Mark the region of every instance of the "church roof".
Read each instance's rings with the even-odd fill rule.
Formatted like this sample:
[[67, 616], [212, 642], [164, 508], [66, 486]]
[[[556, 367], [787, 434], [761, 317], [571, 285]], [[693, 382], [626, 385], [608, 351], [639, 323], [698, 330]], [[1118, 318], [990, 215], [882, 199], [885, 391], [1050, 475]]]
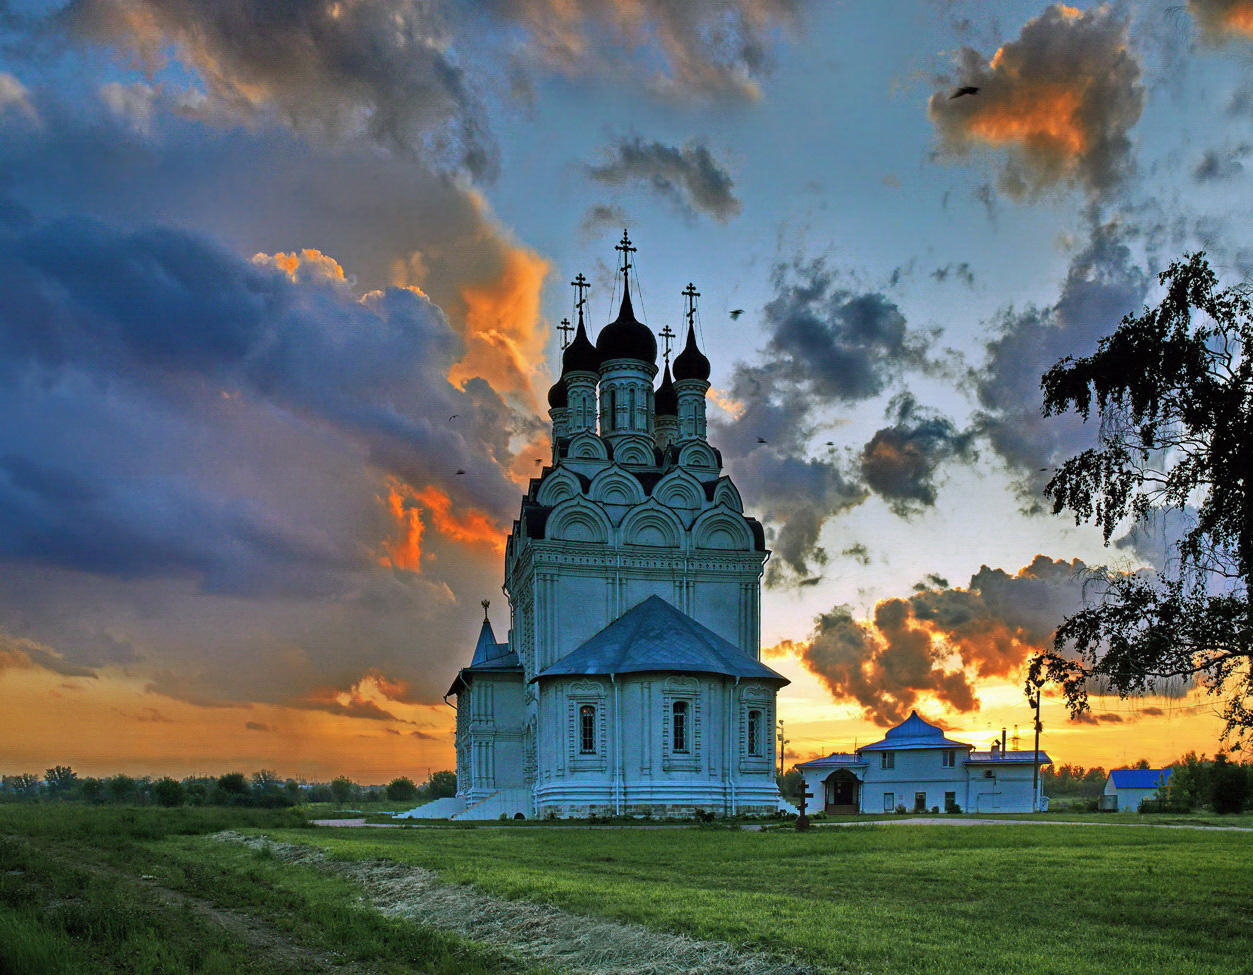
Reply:
[[505, 672], [514, 671], [521, 672], [522, 668], [519, 659], [508, 643], [497, 643], [490, 622], [484, 619], [470, 666], [460, 670], [447, 694], [451, 695], [458, 692], [465, 683], [464, 679], [467, 674], [471, 675], [482, 672]]
[[689, 323], [685, 347], [675, 359], [673, 375], [675, 380], [698, 379], [708, 381], [710, 374], [710, 362], [699, 349], [697, 345], [693, 326]]
[[789, 681], [654, 594], [624, 614], [572, 652], [541, 672], [535, 679], [559, 676], [653, 672], [705, 673], [776, 681], [783, 685]]
[[601, 331], [596, 344], [596, 350], [602, 362], [614, 359], [634, 359], [655, 364], [657, 352], [656, 338], [649, 329], [635, 318], [629, 291], [625, 289], [618, 317]]
[[884, 739], [878, 742], [861, 747], [860, 751], [872, 750], [876, 751], [939, 748], [953, 747], [972, 748], [968, 743], [951, 740], [944, 736], [943, 730], [921, 718], [916, 711], [912, 711], [910, 716], [905, 721], [886, 732]]

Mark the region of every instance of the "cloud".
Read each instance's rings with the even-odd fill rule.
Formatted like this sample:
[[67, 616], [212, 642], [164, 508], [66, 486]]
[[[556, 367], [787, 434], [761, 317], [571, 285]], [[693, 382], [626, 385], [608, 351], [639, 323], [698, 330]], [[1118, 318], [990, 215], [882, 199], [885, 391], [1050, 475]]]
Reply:
[[930, 273], [930, 277], [940, 283], [944, 283], [951, 277], [963, 283], [968, 287], [974, 287], [974, 275], [967, 261], [958, 263], [950, 263], [937, 268]]
[[1210, 149], [1205, 151], [1193, 169], [1193, 177], [1198, 182], [1211, 182], [1231, 180], [1244, 172], [1244, 160], [1252, 149], [1248, 144], [1242, 143], [1234, 146], [1227, 146], [1221, 149]]
[[846, 607], [837, 607], [815, 619], [815, 629], [808, 641], [797, 645], [802, 663], [824, 682], [834, 698], [858, 703], [867, 718], [884, 727], [897, 723], [922, 701], [933, 700], [961, 714], [979, 709], [976, 680], [991, 677], [1015, 677], [1030, 653], [1051, 647], [1053, 631], [1060, 622], [1083, 605], [1085, 584], [1091, 576], [1082, 562], [1054, 560], [1041, 555], [1014, 575], [984, 565], [965, 588], [951, 588], [935, 576], [909, 596], [879, 601], [871, 620], [856, 620]]
[[117, 49], [126, 58], [135, 53], [153, 74], [171, 57], [193, 73], [203, 91], [203, 106], [185, 98], [183, 110], [209, 117], [233, 117], [258, 123], [273, 113], [298, 131], [345, 139], [361, 134], [385, 146], [464, 169], [480, 177], [493, 175], [497, 165], [496, 150], [466, 72], [449, 48], [452, 39], [448, 24], [435, 5], [404, 0], [342, 0], [336, 4], [312, 0], [225, 0], [208, 4], [185, 0], [74, 0], [55, 17], [73, 36]]
[[1211, 42], [1222, 42], [1234, 35], [1253, 39], [1253, 0], [1187, 0], [1187, 8], [1202, 29], [1202, 35]]
[[952, 84], [932, 95], [927, 110], [946, 153], [963, 156], [976, 146], [1005, 147], [1010, 154], [998, 181], [1003, 192], [1022, 198], [1058, 182], [1075, 181], [1095, 196], [1118, 185], [1133, 168], [1129, 132], [1140, 117], [1145, 98], [1140, 66], [1127, 44], [1127, 23], [1113, 6], [1099, 6], [1084, 12], [1055, 3], [1025, 25], [1018, 39], [1000, 47], [989, 61], [967, 46], [958, 55], [956, 84], [978, 88], [978, 93], [952, 99]]
[[733, 192], [733, 179], [705, 145], [692, 141], [681, 147], [667, 145], [656, 141], [644, 142], [639, 136], [623, 137], [604, 151], [604, 163], [586, 167], [586, 172], [596, 181], [613, 186], [640, 184], [656, 195], [670, 202], [682, 213], [690, 217], [700, 213], [724, 222], [740, 213], [741, 205]]
[[0, 117], [11, 110], [24, 115], [33, 121], [38, 118], [37, 113], [29, 98], [30, 92], [15, 76], [7, 72], [0, 71]]
[[936, 503], [935, 473], [939, 465], [950, 459], [974, 460], [974, 430], [959, 431], [948, 418], [919, 406], [911, 394], [905, 393], [895, 398], [888, 411], [894, 422], [891, 426], [880, 429], [863, 448], [860, 457], [860, 477], [870, 489], [884, 498], [897, 514], [904, 517]]
[[70, 662], [60, 653], [52, 648], [30, 639], [15, 637], [3, 629], [0, 629], [0, 672], [9, 669], [40, 669], [68, 677], [98, 677], [93, 669]]
[[264, 732], [271, 732], [275, 730], [273, 726], [271, 725], [256, 721], [247, 721], [245, 724], [245, 729], [250, 730]]
[[812, 573], [829, 559], [818, 541], [827, 520], [864, 502], [870, 492], [833, 452], [816, 458], [807, 456], [811, 440], [822, 430], [824, 411], [881, 395], [909, 369], [928, 369], [929, 336], [909, 327], [898, 305], [879, 291], [854, 291], [841, 286], [838, 275], [820, 260], [779, 265], [772, 275], [774, 295], [764, 308], [765, 347], [752, 363], [737, 364], [726, 397], [742, 407], [733, 416], [713, 418], [711, 439], [721, 447], [729, 470], [769, 526], [774, 557], [767, 568], [766, 584], [775, 586], [816, 581]]
[[1141, 307], [1151, 282], [1147, 273], [1133, 262], [1128, 242], [1130, 229], [1115, 221], [1103, 223], [1092, 216], [1087, 244], [1073, 256], [1056, 303], [1048, 307], [1004, 310], [994, 323], [995, 336], [987, 343], [987, 362], [971, 377], [980, 407], [976, 422], [983, 436], [1016, 476], [1022, 497], [1037, 505], [1052, 469], [1062, 460], [1091, 445], [1094, 433], [1074, 414], [1046, 418], [1041, 415], [1040, 377], [1064, 356], [1081, 356], [1093, 353], [1099, 338], [1113, 331], [1123, 316]]

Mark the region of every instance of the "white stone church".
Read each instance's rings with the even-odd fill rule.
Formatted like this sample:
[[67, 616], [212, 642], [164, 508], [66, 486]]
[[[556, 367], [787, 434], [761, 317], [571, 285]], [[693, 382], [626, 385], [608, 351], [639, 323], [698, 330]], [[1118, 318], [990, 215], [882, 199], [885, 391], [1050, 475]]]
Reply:
[[584, 321], [583, 276], [578, 277], [577, 330], [562, 355], [562, 374], [548, 394], [553, 431], [553, 460], [530, 484], [506, 545], [504, 577], [510, 612], [508, 639], [498, 642], [486, 615], [470, 665], [460, 671], [448, 693], [455, 698], [458, 796], [414, 813], [476, 819], [559, 816], [767, 813], [782, 808], [773, 761], [776, 691], [788, 681], [760, 662], [760, 584], [767, 553], [761, 524], [744, 514], [743, 501], [705, 435], [710, 366], [694, 335], [695, 289], [688, 287], [686, 344], [670, 368], [668, 349], [658, 386], [658, 339], [632, 312], [629, 239], [622, 240], [624, 291], [618, 316], [591, 341]]

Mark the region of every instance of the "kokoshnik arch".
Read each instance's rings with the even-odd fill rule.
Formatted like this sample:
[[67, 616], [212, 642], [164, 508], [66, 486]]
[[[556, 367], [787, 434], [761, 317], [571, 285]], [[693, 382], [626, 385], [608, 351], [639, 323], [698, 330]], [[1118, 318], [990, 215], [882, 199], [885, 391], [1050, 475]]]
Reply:
[[694, 335], [696, 288], [686, 289], [686, 343], [670, 367], [668, 339], [661, 381], [656, 387], [658, 340], [632, 311], [631, 244], [625, 233], [619, 245], [623, 295], [618, 316], [591, 342], [583, 316], [585, 278], [578, 276], [577, 326], [562, 355], [562, 373], [548, 393], [553, 436], [552, 462], [530, 484], [506, 545], [504, 575], [511, 616], [507, 641], [498, 643], [486, 614], [470, 666], [461, 670], [448, 693], [456, 696], [457, 797], [421, 808], [421, 815], [471, 819], [604, 814], [691, 815], [696, 809], [729, 813], [771, 813], [782, 806], [774, 775], [773, 742], [777, 690], [789, 682], [760, 661], [760, 588], [767, 553], [762, 525], [744, 514], [742, 498], [705, 435], [710, 366]]

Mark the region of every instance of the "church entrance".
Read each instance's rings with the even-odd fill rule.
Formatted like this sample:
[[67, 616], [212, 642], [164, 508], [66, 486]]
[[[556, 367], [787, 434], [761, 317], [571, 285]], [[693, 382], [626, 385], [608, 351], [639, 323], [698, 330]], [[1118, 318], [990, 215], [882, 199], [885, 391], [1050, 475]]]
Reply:
[[860, 783], [854, 774], [846, 769], [840, 769], [831, 773], [824, 781], [824, 811], [828, 813], [843, 814], [856, 814], [859, 810], [859, 795]]

